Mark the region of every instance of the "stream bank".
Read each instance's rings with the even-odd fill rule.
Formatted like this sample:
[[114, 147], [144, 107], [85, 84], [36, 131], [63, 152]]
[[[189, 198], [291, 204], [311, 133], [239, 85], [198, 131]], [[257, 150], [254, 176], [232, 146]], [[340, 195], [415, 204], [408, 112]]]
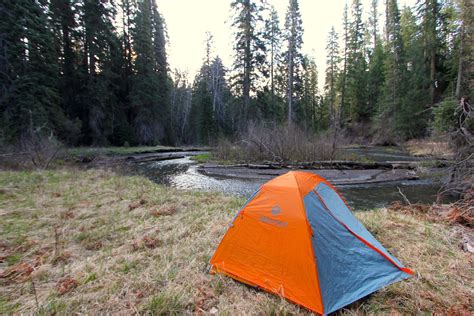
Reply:
[[401, 192], [413, 203], [434, 203], [443, 178], [446, 174], [449, 161], [415, 157], [397, 147], [347, 147], [342, 149], [347, 160], [341, 161], [312, 162], [295, 164], [271, 163], [225, 165], [196, 161], [193, 157], [199, 155], [208, 155], [209, 148], [160, 148], [156, 149], [142, 148], [138, 151], [131, 148], [124, 152], [107, 154], [90, 159], [79, 159], [92, 167], [117, 167], [125, 174], [142, 175], [157, 183], [179, 189], [217, 192], [249, 198], [264, 182], [291, 170], [300, 169], [320, 175], [335, 185], [353, 208], [357, 210], [383, 207], [395, 201], [403, 200]]
[[[437, 193], [441, 185], [438, 177], [420, 178], [412, 174], [412, 170], [404, 170], [394, 171], [390, 181], [377, 182], [381, 177], [385, 177], [393, 171], [381, 170], [318, 170], [313, 172], [319, 174], [335, 184], [337, 188], [355, 210], [362, 210], [383, 207], [395, 201], [400, 201], [403, 197], [399, 194], [400, 189], [412, 203], [432, 203], [436, 201]], [[201, 170], [202, 166], [188, 157], [184, 158], [161, 161], [136, 163], [128, 164], [125, 170], [125, 174], [136, 174], [144, 176], [157, 183], [184, 190], [193, 190], [217, 192], [222, 192], [226, 194], [241, 196], [248, 198], [264, 183], [286, 170], [275, 170], [264, 175], [256, 175], [247, 170], [247, 176], [228, 174], [224, 175], [214, 174], [207, 174]], [[371, 177], [375, 177], [370, 182], [366, 179]], [[437, 170], [441, 175], [444, 170]], [[433, 169], [431, 175], [435, 175]]]

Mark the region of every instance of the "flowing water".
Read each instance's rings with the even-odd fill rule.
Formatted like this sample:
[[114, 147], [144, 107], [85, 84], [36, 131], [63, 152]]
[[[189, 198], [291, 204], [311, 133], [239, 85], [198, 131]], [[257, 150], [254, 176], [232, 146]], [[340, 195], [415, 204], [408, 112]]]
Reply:
[[[187, 189], [207, 191], [216, 191], [246, 197], [250, 197], [267, 179], [245, 179], [230, 177], [218, 177], [206, 175], [198, 171], [198, 164], [189, 158], [196, 153], [183, 153], [187, 157], [178, 159], [131, 164], [131, 172], [143, 175], [158, 183], [181, 189]], [[399, 188], [411, 203], [430, 203], [436, 201], [436, 195], [441, 183], [432, 179], [410, 180], [398, 182], [379, 183], [373, 184], [342, 185], [337, 188], [355, 210], [369, 209], [384, 206], [394, 201], [402, 200]], [[349, 155], [353, 155], [374, 161], [412, 161], [417, 159], [399, 150], [374, 147], [369, 148], [351, 148], [345, 149]]]

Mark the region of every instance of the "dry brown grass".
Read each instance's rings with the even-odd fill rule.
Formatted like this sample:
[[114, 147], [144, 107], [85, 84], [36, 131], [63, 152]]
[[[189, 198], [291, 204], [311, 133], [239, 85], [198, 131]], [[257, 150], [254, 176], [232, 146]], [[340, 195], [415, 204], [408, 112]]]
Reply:
[[453, 147], [451, 149], [449, 142], [444, 138], [441, 137], [437, 139], [415, 139], [411, 140], [406, 143], [407, 150], [414, 156], [420, 156], [433, 158], [438, 159], [453, 159], [454, 155]]
[[465, 198], [449, 204], [436, 204], [432, 205], [418, 204], [407, 205], [398, 201], [394, 202], [389, 206], [389, 210], [392, 211], [408, 214], [420, 217], [424, 220], [428, 220], [438, 222], [443, 222], [452, 225], [459, 224], [466, 227], [466, 231], [474, 233], [472, 230], [474, 227], [474, 198], [471, 192], [469, 198]]
[[239, 137], [237, 141], [231, 142], [228, 140], [220, 140], [213, 152], [214, 158], [221, 161], [246, 162], [260, 162], [265, 161], [288, 162], [294, 162], [324, 160], [330, 160], [335, 158], [337, 148], [333, 148], [330, 135], [326, 133], [315, 134], [309, 131], [306, 131], [294, 124], [288, 125], [274, 125], [266, 126], [254, 123], [249, 123], [246, 130]]
[[[0, 172], [0, 271], [0, 313], [16, 312], [25, 313], [124, 313], [208, 313], [213, 312], [234, 314], [308, 313], [305, 310], [274, 296], [218, 275], [213, 276], [208, 273], [208, 262], [232, 217], [242, 204], [243, 200], [218, 194], [177, 191], [159, 186], [141, 177], [120, 176], [108, 171], [91, 170], [87, 171], [59, 170], [35, 172]], [[341, 312], [351, 314], [385, 312], [409, 313], [436, 312], [472, 312], [473, 282], [473, 257], [459, 248], [459, 232], [453, 226], [421, 220], [411, 215], [380, 210], [356, 214], [385, 246], [417, 274], [414, 278], [394, 284]]]

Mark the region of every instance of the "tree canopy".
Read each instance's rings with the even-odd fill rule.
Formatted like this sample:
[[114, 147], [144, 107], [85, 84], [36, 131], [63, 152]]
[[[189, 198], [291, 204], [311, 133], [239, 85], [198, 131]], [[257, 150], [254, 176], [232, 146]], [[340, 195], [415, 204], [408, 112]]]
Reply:
[[[383, 143], [425, 136], [438, 126], [446, 127], [442, 118], [449, 117], [446, 104], [459, 99], [469, 100], [472, 96], [472, 41], [469, 31], [472, 27], [472, 2], [465, 0], [418, 0], [414, 7], [399, 7], [397, 0], [371, 1], [370, 8], [364, 8], [362, 0], [351, 0], [342, 13], [342, 34], [331, 28], [326, 45], [327, 56], [311, 56], [304, 54], [304, 25], [299, 0], [288, 0], [286, 15], [282, 20], [269, 0], [233, 0], [228, 2], [232, 13], [229, 25], [233, 30], [234, 63], [226, 66], [213, 47], [212, 29], [206, 34], [197, 34], [204, 38], [202, 67], [194, 79], [180, 69], [171, 70], [168, 61], [168, 36], [165, 18], [155, 0], [128, 0], [106, 1], [80, 0], [5, 0], [0, 5], [0, 144], [17, 143], [34, 135], [54, 136], [68, 145], [211, 144], [221, 137], [231, 137], [239, 133], [252, 121], [264, 124], [296, 124], [307, 130], [321, 133], [332, 126], [348, 133], [355, 128], [362, 128], [367, 137], [372, 137]], [[324, 89], [319, 89], [317, 61], [326, 60]]]

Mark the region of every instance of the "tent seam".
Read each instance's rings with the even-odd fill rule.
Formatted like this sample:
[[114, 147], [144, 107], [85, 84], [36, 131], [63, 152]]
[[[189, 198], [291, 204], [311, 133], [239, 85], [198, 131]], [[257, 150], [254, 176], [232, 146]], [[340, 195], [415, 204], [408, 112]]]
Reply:
[[346, 224], [336, 217], [333, 213], [328, 207], [319, 193], [315, 190], [313, 190], [313, 191], [318, 197], [324, 207], [333, 218], [348, 231], [358, 239], [365, 245], [377, 253], [396, 267], [403, 272], [408, 273], [406, 274], [412, 275], [413, 271], [405, 267], [403, 267], [399, 265], [387, 256], [381, 252], [378, 248], [373, 245], [350, 229]]
[[[302, 205], [302, 209], [304, 210], [304, 216], [308, 233], [310, 246], [312, 255], [315, 272], [316, 277], [317, 281], [317, 287], [319, 291], [319, 297], [321, 302], [323, 315], [325, 314], [325, 305], [323, 300], [318, 271], [317, 266], [317, 260], [314, 251], [312, 241], [312, 229], [308, 220], [306, 212], [306, 208], [303, 199], [298, 180], [297, 179], [294, 173], [292, 173], [293, 176], [297, 185], [300, 200]], [[315, 187], [321, 182], [314, 184], [314, 188]]]

